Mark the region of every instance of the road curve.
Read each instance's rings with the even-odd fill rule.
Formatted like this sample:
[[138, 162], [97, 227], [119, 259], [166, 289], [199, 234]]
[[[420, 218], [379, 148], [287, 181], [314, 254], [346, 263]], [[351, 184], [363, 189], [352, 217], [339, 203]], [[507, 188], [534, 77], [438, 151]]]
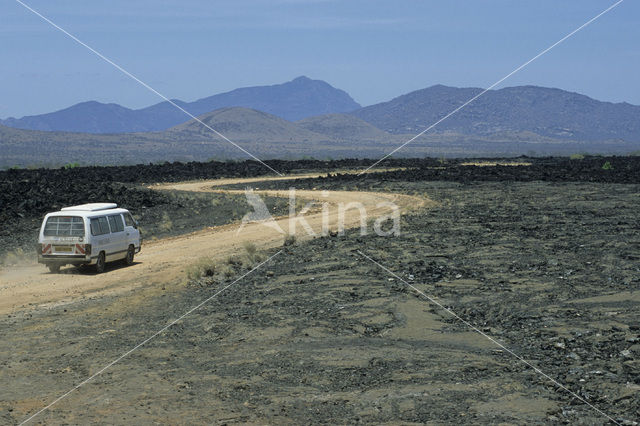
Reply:
[[[161, 286], [184, 282], [185, 268], [201, 257], [223, 260], [230, 255], [242, 251], [244, 243], [251, 242], [260, 250], [281, 246], [288, 231], [288, 217], [279, 217], [274, 219], [284, 233], [280, 232], [276, 226], [267, 226], [263, 223], [246, 223], [239, 232], [240, 223], [208, 228], [192, 233], [143, 243], [143, 251], [136, 256], [136, 263], [132, 266], [112, 269], [100, 275], [83, 274], [70, 267], [65, 268], [61, 274], [50, 274], [43, 265], [34, 264], [6, 269], [0, 272], [0, 314], [4, 314], [31, 309], [69, 303], [91, 297], [117, 294], [144, 286]], [[390, 214], [391, 208], [380, 203], [395, 203], [402, 213], [435, 204], [429, 199], [391, 193], [350, 191], [328, 191], [296, 190], [296, 198], [325, 203], [325, 220], [331, 230], [337, 230], [338, 203], [361, 203], [370, 219]], [[149, 187], [155, 190], [167, 190], [239, 193], [244, 192], [217, 188], [224, 185], [283, 179], [278, 177], [263, 178], [224, 179], [156, 185]], [[318, 235], [322, 231], [323, 215], [322, 209], [316, 208], [304, 215], [305, 220]], [[345, 215], [344, 226], [348, 228], [360, 225], [360, 215], [357, 209], [348, 209]], [[312, 238], [301, 225], [297, 225], [295, 233], [298, 240]], [[288, 197], [288, 191], [267, 190], [254, 193], [275, 196]], [[317, 174], [305, 174], [294, 178], [319, 176]]]

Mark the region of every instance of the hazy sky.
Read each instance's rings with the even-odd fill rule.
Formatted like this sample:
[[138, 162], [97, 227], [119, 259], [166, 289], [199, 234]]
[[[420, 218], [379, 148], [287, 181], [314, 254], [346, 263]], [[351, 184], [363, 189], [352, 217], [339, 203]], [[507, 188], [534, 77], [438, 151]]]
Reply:
[[[615, 0], [405, 0], [383, 1], [361, 0], [221, 0], [206, 1], [148, 0], [144, 1], [120, 0], [24, 0], [28, 4], [169, 97], [188, 101], [245, 86], [282, 83], [301, 75], [323, 80], [348, 92], [359, 104], [368, 105], [435, 84], [486, 87], [612, 4]], [[117, 103], [134, 109], [159, 102], [155, 96], [12, 0], [0, 3], [0, 118], [49, 112], [86, 100]], [[640, 104], [640, 1], [628, 0], [500, 86], [529, 84], [547, 86], [580, 92], [601, 100]]]

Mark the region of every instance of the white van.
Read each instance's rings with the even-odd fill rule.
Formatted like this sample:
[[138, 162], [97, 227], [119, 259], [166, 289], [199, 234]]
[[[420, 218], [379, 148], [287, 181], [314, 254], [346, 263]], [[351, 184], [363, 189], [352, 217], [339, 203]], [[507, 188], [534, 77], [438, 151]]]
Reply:
[[38, 262], [47, 265], [51, 272], [57, 273], [61, 267], [68, 264], [77, 265], [95, 265], [96, 272], [100, 273], [104, 271], [105, 263], [116, 260], [123, 260], [129, 265], [133, 263], [134, 255], [141, 250], [141, 236], [137, 223], [133, 218], [128, 210], [119, 208], [113, 203], [92, 203], [62, 208], [59, 212], [48, 213], [44, 218], [39, 235]]

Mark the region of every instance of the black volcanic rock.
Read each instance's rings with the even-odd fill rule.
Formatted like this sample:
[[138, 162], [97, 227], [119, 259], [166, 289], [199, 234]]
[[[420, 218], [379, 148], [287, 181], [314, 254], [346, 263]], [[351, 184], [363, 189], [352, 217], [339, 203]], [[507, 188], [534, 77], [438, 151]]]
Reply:
[[[335, 88], [323, 81], [310, 79], [306, 77], [299, 77], [289, 82], [275, 85], [242, 88], [190, 102], [172, 100], [178, 105], [196, 116], [226, 107], [244, 107], [259, 110], [292, 121], [315, 115], [353, 111], [361, 107], [345, 92]], [[161, 131], [189, 120], [191, 118], [168, 102], [162, 102], [142, 109], [132, 110], [116, 104], [107, 104], [91, 101], [77, 104], [62, 110], [46, 114], [17, 118], [9, 118], [0, 122], [7, 126], [23, 129], [94, 133], [111, 133]]]
[[[489, 91], [431, 130], [436, 133], [449, 132], [478, 136], [511, 132], [529, 132], [552, 138], [586, 141], [618, 139], [635, 142], [640, 141], [640, 107], [626, 103], [612, 103], [598, 101], [583, 95], [557, 89], [532, 86], [521, 86]], [[359, 109], [352, 114], [387, 132], [398, 134], [418, 133], [481, 92], [481, 88], [457, 88], [438, 85], [406, 94], [389, 101]]]

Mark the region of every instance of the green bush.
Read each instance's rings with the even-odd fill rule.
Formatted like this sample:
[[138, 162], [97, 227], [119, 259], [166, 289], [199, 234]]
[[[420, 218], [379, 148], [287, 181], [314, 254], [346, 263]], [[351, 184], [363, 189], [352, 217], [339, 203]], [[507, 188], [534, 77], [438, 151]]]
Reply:
[[609, 161], [607, 161], [603, 164], [602, 169], [605, 170], [612, 170], [613, 168], [613, 167]]

